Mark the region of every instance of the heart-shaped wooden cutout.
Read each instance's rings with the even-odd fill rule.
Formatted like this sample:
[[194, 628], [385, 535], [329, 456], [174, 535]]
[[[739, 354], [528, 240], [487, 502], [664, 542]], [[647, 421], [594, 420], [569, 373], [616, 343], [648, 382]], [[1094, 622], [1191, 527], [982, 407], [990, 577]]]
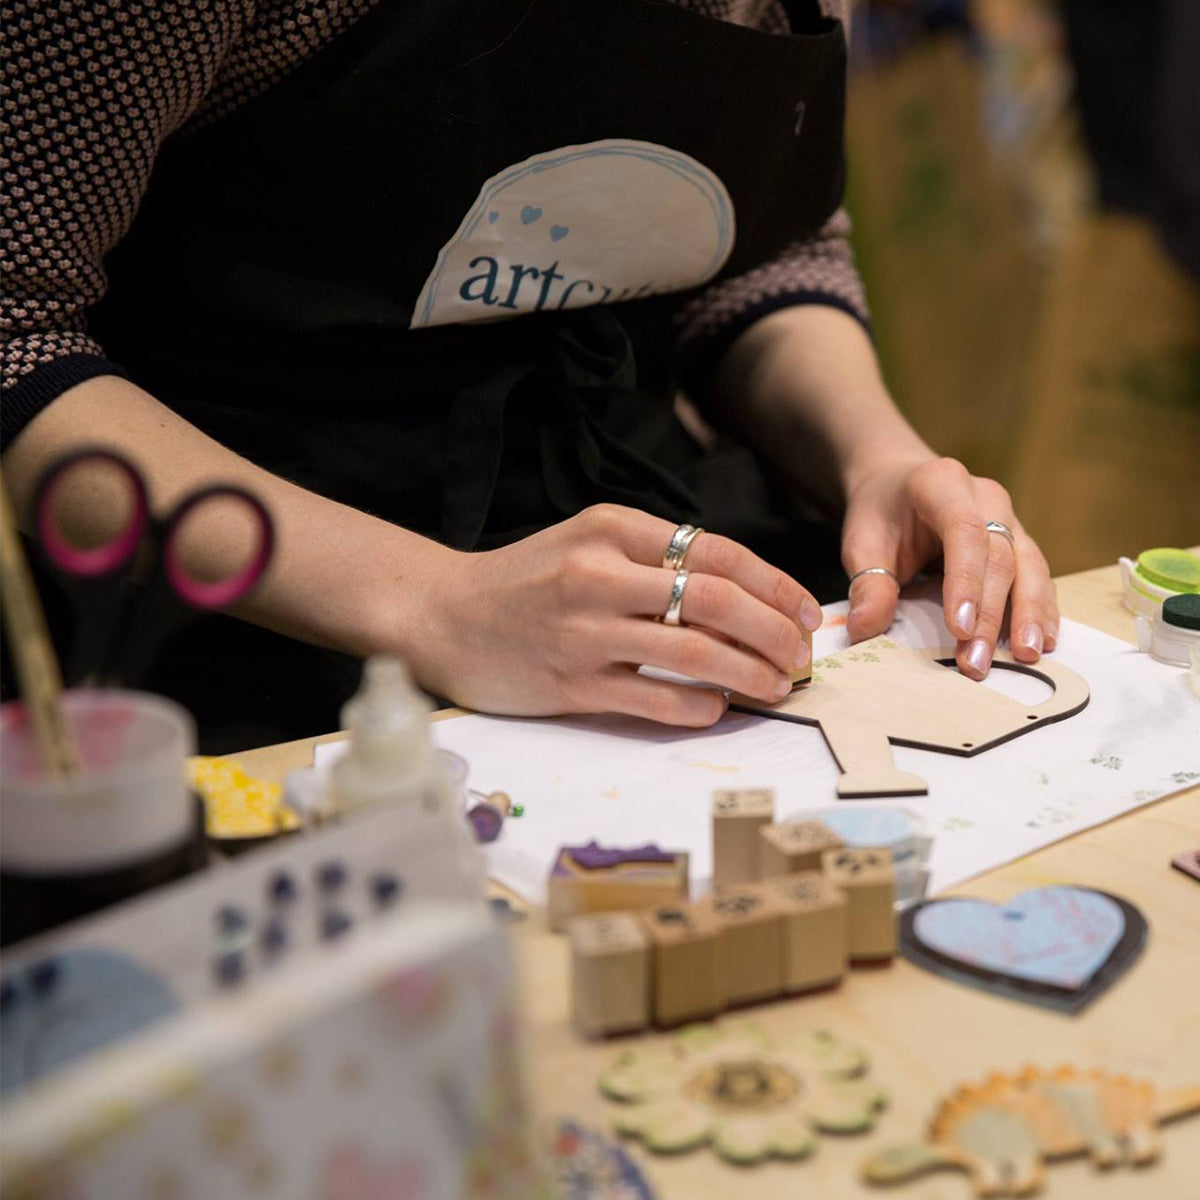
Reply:
[[1099, 890], [1070, 886], [1053, 886], [1024, 892], [1002, 905], [974, 898], [950, 898], [927, 901], [906, 911], [901, 920], [901, 952], [911, 961], [938, 974], [994, 992], [1072, 1013], [1080, 1011], [1122, 975], [1140, 954], [1149, 929], [1143, 914], [1126, 900]]

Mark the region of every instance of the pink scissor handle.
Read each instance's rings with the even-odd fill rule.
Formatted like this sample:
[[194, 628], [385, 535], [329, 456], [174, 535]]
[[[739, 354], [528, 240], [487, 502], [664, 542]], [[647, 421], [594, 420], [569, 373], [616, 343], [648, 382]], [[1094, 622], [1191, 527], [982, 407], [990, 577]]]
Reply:
[[[193, 607], [204, 610], [215, 610], [227, 607], [245, 596], [255, 587], [268, 567], [273, 553], [275, 536], [273, 521], [264, 505], [252, 494], [235, 485], [214, 485], [199, 490], [186, 497], [170, 517], [163, 535], [163, 567], [169, 583], [178, 596]], [[200, 580], [189, 574], [181, 559], [178, 548], [181, 526], [200, 506], [217, 499], [234, 499], [250, 511], [259, 528], [259, 537], [253, 553], [245, 566], [227, 578], [215, 581]]]
[[[150, 518], [148, 496], [143, 477], [128, 460], [116, 452], [101, 448], [87, 448], [64, 456], [51, 465], [43, 475], [38, 486], [35, 507], [36, 530], [45, 553], [60, 569], [73, 575], [91, 577], [108, 574], [129, 562], [145, 533]], [[59, 489], [70, 474], [88, 463], [104, 463], [117, 468], [126, 479], [133, 501], [133, 508], [128, 521], [112, 539], [98, 547], [84, 548], [73, 545], [64, 535], [55, 518], [54, 505]]]

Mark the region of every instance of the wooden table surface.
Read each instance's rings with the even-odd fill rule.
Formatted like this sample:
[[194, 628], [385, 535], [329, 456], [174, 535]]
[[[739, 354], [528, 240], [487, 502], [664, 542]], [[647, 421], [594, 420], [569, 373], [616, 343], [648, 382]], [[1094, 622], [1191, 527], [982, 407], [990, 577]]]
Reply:
[[[869, 1151], [918, 1136], [939, 1098], [961, 1083], [1029, 1064], [1051, 1066], [1067, 1062], [1145, 1077], [1163, 1088], [1200, 1083], [1200, 884], [1170, 867], [1173, 855], [1200, 847], [1200, 788], [1192, 788], [1000, 867], [952, 890], [952, 894], [1000, 900], [1032, 887], [1061, 882], [1096, 887], [1122, 895], [1143, 910], [1151, 926], [1147, 949], [1128, 974], [1080, 1016], [1063, 1015], [947, 982], [900, 959], [885, 969], [854, 972], [835, 990], [748, 1009], [745, 1014], [768, 1029], [828, 1028], [868, 1048], [873, 1076], [889, 1089], [892, 1101], [871, 1135], [821, 1138], [816, 1154], [803, 1161], [736, 1169], [704, 1150], [680, 1157], [656, 1157], [631, 1147], [662, 1200], [793, 1200], [804, 1195], [819, 1200], [891, 1195], [918, 1200], [964, 1200], [972, 1194], [964, 1176], [938, 1173], [888, 1192], [858, 1183], [858, 1166]], [[596, 1091], [595, 1078], [621, 1049], [651, 1042], [663, 1034], [586, 1044], [573, 1033], [567, 1020], [568, 958], [565, 940], [548, 933], [539, 913], [514, 927], [526, 1018], [527, 1066], [535, 1109], [545, 1117], [570, 1116], [595, 1127], [606, 1127], [614, 1107]], [[1200, 1119], [1199, 1115], [1164, 1129], [1164, 1157], [1155, 1167], [1098, 1172], [1082, 1159], [1049, 1166], [1044, 1194], [1054, 1200], [1200, 1200]], [[1116, 567], [1105, 567], [1058, 580], [1063, 614], [1133, 642], [1133, 619], [1121, 605]], [[313, 742], [338, 738], [337, 734], [239, 754], [247, 769], [269, 779], [310, 761]]]

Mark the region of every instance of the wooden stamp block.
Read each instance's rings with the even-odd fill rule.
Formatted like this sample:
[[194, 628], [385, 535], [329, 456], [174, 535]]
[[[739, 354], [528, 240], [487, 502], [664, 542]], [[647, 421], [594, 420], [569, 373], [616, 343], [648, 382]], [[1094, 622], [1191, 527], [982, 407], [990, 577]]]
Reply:
[[694, 907], [709, 913], [719, 926], [724, 944], [723, 956], [726, 979], [724, 988], [726, 1005], [732, 1005], [776, 997], [783, 991], [783, 928], [784, 906], [775, 894], [755, 883], [717, 889]]
[[843, 841], [830, 829], [818, 821], [796, 821], [761, 827], [760, 832], [760, 861], [759, 878], [790, 874], [820, 868], [824, 851], [843, 847]]
[[772, 877], [763, 881], [764, 888], [773, 893], [783, 905], [782, 933], [784, 990], [791, 993], [829, 985], [840, 980], [847, 970], [849, 945], [848, 906], [845, 894], [819, 869], [790, 875]]
[[812, 632], [802, 627], [800, 631], [802, 640], [808, 650], [808, 657], [804, 666], [793, 673], [793, 693], [801, 687], [805, 687], [811, 683], [813, 673]]
[[825, 851], [821, 862], [829, 880], [846, 893], [849, 916], [849, 955], [852, 960], [890, 957], [895, 953], [897, 945], [896, 919], [893, 907], [895, 895], [893, 863], [890, 850], [847, 848]]
[[573, 1020], [578, 1031], [586, 1037], [645, 1029], [649, 1022], [650, 944], [642, 924], [634, 914], [625, 912], [588, 915], [573, 920], [569, 927], [572, 961], [571, 987]]
[[652, 947], [653, 959], [651, 988], [654, 1020], [659, 1025], [668, 1026], [713, 1016], [724, 1008], [726, 970], [723, 959], [724, 947], [720, 925], [711, 912], [697, 905], [681, 904], [661, 906], [641, 912], [640, 916]]
[[688, 856], [686, 852], [664, 851], [652, 844], [631, 848], [606, 848], [592, 842], [582, 846], [560, 847], [548, 879], [547, 892], [547, 916], [552, 929], [561, 931], [572, 918], [590, 913], [635, 910], [656, 905], [685, 903], [688, 899]]
[[759, 875], [759, 829], [774, 820], [774, 792], [769, 789], [718, 790], [713, 794], [712, 821], [713, 883], [716, 887], [753, 881]]

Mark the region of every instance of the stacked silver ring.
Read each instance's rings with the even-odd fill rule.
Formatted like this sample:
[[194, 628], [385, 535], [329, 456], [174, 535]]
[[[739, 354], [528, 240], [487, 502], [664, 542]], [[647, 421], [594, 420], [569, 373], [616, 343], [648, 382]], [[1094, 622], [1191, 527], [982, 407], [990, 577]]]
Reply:
[[669, 569], [680, 569], [683, 565], [684, 559], [692, 542], [698, 534], [702, 533], [704, 529], [685, 523], [679, 525], [674, 532], [663, 555], [662, 566]]
[[663, 618], [663, 624], [677, 626], [681, 623], [681, 610], [684, 592], [689, 574], [686, 569], [680, 568], [677, 572], [673, 582], [669, 603]]

